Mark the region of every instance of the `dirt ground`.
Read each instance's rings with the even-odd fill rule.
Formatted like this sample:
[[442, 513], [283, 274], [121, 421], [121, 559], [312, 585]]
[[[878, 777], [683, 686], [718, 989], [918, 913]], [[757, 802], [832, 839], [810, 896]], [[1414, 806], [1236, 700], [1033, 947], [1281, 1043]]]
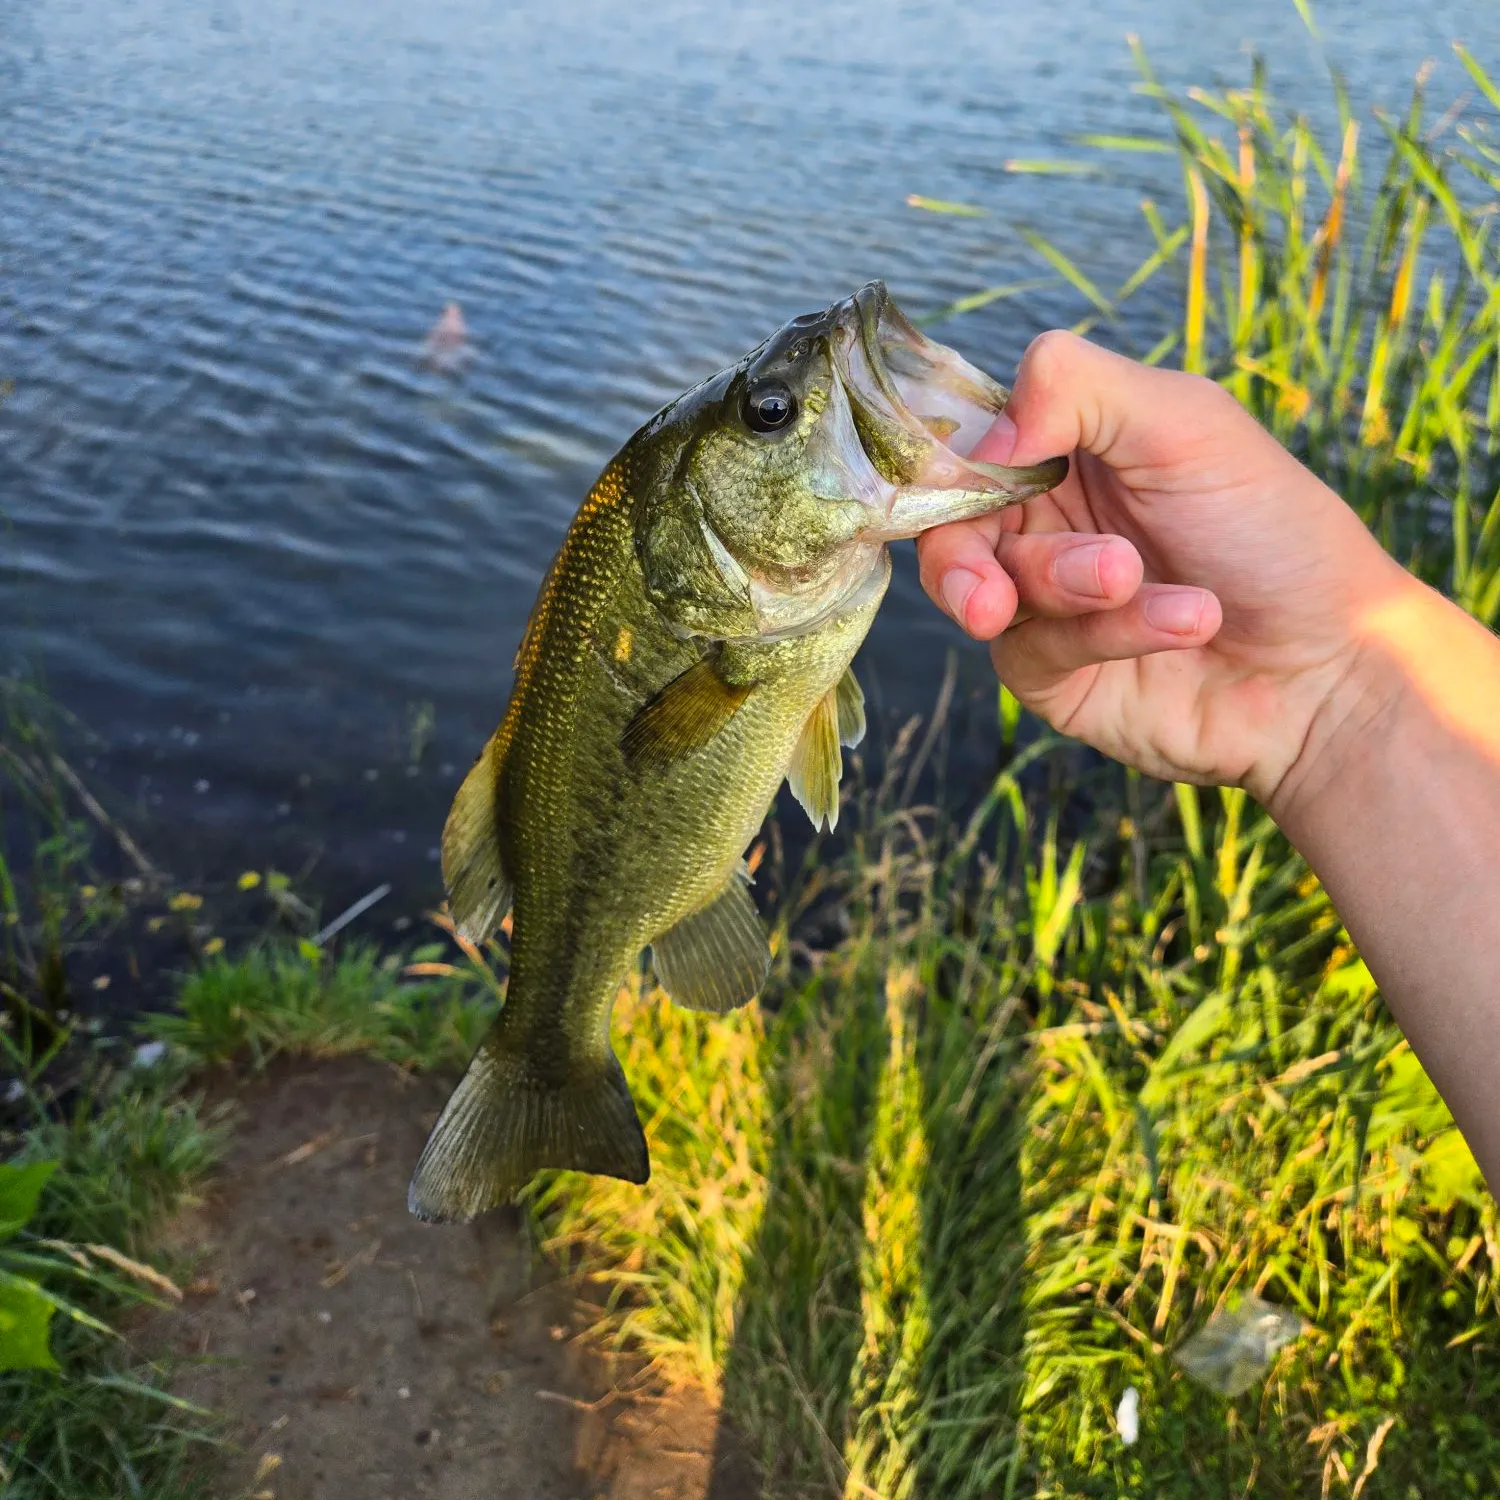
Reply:
[[182, 1359], [178, 1393], [227, 1414], [238, 1446], [223, 1489], [271, 1500], [504, 1500], [704, 1500], [751, 1500], [755, 1489], [736, 1461], [716, 1458], [718, 1415], [701, 1392], [657, 1392], [577, 1338], [587, 1319], [567, 1290], [535, 1266], [512, 1210], [466, 1227], [424, 1225], [410, 1218], [404, 1204], [407, 1177], [445, 1095], [442, 1086], [365, 1059], [278, 1068], [238, 1089], [239, 1123], [224, 1167], [205, 1204], [174, 1226], [175, 1249], [192, 1257], [196, 1278], [180, 1308], [162, 1315], [149, 1334]]

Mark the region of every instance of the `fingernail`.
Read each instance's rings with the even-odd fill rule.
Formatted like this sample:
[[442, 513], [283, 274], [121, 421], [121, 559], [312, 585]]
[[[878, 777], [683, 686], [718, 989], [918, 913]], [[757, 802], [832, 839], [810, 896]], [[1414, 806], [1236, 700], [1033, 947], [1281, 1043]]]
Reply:
[[944, 577], [941, 587], [942, 597], [949, 612], [960, 625], [964, 625], [964, 608], [980, 581], [978, 575], [961, 568], [950, 569]]
[[1198, 629], [1203, 613], [1206, 595], [1200, 590], [1183, 590], [1151, 595], [1145, 602], [1144, 612], [1147, 622], [1156, 629], [1179, 635], [1191, 635]]
[[1002, 411], [994, 420], [991, 426], [979, 440], [969, 456], [985, 462], [1004, 464], [1010, 460], [1017, 445], [1018, 431], [1015, 423], [1007, 413]]
[[1095, 598], [1105, 597], [1106, 591], [1101, 580], [1100, 559], [1109, 543], [1093, 542], [1072, 547], [1058, 555], [1053, 564], [1053, 575], [1057, 584], [1072, 593]]

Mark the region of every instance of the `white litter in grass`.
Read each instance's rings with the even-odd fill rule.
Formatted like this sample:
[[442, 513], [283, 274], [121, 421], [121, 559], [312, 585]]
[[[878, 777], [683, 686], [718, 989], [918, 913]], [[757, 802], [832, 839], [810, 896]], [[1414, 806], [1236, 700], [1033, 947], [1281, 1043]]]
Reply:
[[5, 1103], [15, 1103], [26, 1095], [26, 1087], [23, 1081], [17, 1077], [10, 1080], [6, 1086], [3, 1097]]
[[133, 1054], [132, 1063], [134, 1067], [145, 1068], [154, 1067], [162, 1061], [167, 1052], [167, 1044], [161, 1041], [152, 1041], [137, 1046]]
[[311, 940], [315, 946], [320, 946], [337, 933], [380, 901], [392, 891], [391, 883], [383, 883], [347, 909], [313, 936]]
[[1227, 1397], [1234, 1397], [1246, 1390], [1264, 1375], [1280, 1349], [1302, 1335], [1302, 1318], [1290, 1310], [1267, 1302], [1253, 1294], [1247, 1294], [1233, 1311], [1217, 1311], [1202, 1329], [1174, 1351], [1173, 1358], [1193, 1379]]
[[1132, 1385], [1125, 1390], [1116, 1410], [1116, 1420], [1122, 1442], [1126, 1447], [1135, 1444], [1139, 1436], [1139, 1391]]

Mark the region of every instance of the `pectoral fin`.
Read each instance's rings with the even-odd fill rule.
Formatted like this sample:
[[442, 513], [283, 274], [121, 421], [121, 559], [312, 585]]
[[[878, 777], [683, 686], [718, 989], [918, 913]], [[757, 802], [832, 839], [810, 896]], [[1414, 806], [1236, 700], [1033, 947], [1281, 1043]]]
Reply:
[[639, 769], [663, 769], [687, 754], [708, 744], [729, 722], [753, 690], [754, 684], [725, 683], [712, 658], [706, 656], [671, 681], [641, 708], [627, 726], [622, 737], [622, 748], [628, 761]]
[[442, 867], [452, 917], [460, 934], [479, 944], [489, 937], [511, 904], [512, 886], [503, 867], [499, 842], [497, 797], [498, 783], [497, 749], [492, 739], [461, 785], [448, 814], [442, 837]]
[[851, 748], [858, 746], [866, 734], [866, 720], [863, 691], [851, 668], [847, 670], [836, 687], [836, 701], [838, 732], [842, 745]]
[[787, 780], [795, 797], [807, 812], [816, 830], [826, 824], [830, 832], [837, 824], [839, 808], [839, 787], [842, 771], [838, 698], [839, 688], [835, 687], [820, 701], [807, 720], [787, 771]]
[[675, 1003], [694, 1010], [723, 1014], [752, 1000], [764, 983], [772, 959], [768, 942], [742, 871], [734, 874], [718, 897], [706, 907], [685, 918], [652, 942], [652, 957], [657, 979]]

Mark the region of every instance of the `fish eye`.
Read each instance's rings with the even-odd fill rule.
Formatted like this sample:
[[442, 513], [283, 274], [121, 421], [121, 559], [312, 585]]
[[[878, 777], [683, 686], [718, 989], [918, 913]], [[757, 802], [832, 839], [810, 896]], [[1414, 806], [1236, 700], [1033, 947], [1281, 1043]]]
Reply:
[[767, 434], [781, 430], [791, 422], [796, 412], [796, 400], [790, 389], [781, 381], [769, 380], [757, 384], [747, 390], [742, 403], [742, 415], [747, 426], [756, 433]]

